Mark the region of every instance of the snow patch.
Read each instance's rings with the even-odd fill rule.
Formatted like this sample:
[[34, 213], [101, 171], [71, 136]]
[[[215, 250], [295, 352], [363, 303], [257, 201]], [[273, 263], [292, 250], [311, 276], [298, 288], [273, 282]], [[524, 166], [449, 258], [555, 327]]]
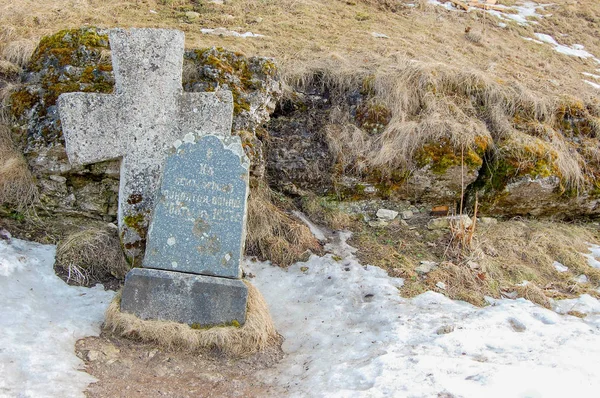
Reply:
[[589, 251], [590, 253], [583, 255], [587, 258], [588, 262], [588, 265], [594, 268], [600, 268], [600, 261], [597, 260], [597, 258], [600, 258], [600, 245], [593, 244], [589, 244]]
[[559, 262], [555, 261], [553, 264], [554, 268], [559, 272], [564, 273], [562, 272], [566, 272], [570, 269]]
[[0, 301], [2, 305], [0, 316], [0, 397], [84, 397], [83, 391], [97, 379], [77, 369], [83, 368], [83, 363], [74, 353], [75, 342], [82, 337], [98, 335], [105, 310], [115, 293], [111, 291], [104, 291], [102, 287], [86, 288], [69, 286], [53, 273], [55, 247], [13, 239], [11, 244], [0, 240]]
[[327, 240], [327, 238], [324, 231], [319, 227], [310, 221], [306, 215], [299, 211], [293, 211], [292, 213], [303, 222], [305, 223], [311, 232], [315, 237], [318, 240], [322, 242]]
[[[493, 7], [496, 9], [488, 9], [483, 11], [502, 20], [513, 21], [521, 25], [536, 24], [538, 23], [531, 19], [538, 18], [542, 18], [550, 15], [546, 15], [539, 13], [552, 4], [540, 4], [530, 1], [526, 1], [517, 3], [511, 6], [506, 6], [497, 4]], [[465, 11], [461, 8], [459, 8], [449, 1], [445, 0], [428, 0], [428, 3], [434, 5], [441, 6], [451, 11]], [[468, 7], [467, 13], [474, 10], [483, 10], [475, 7]]]
[[[293, 265], [286, 270], [262, 262], [246, 263], [246, 269], [256, 276], [253, 281], [265, 297], [278, 330], [285, 338], [283, 349], [287, 355], [276, 367], [261, 372], [259, 376], [267, 382], [286, 388], [286, 396], [368, 397], [427, 397], [447, 395], [466, 397], [554, 397], [571, 396], [576, 385], [578, 396], [595, 396], [600, 388], [600, 322], [594, 323], [591, 315], [584, 320], [570, 316], [563, 316], [523, 299], [512, 300], [487, 298], [490, 305], [480, 309], [464, 302], [454, 301], [438, 293], [427, 292], [411, 299], [401, 298], [397, 289], [404, 281], [386, 275], [385, 271], [376, 267], [361, 265], [350, 252], [347, 257], [340, 259], [330, 254], [321, 257], [313, 256], [306, 262]], [[600, 303], [590, 296], [579, 301], [597, 312]], [[557, 302], [557, 309], [574, 306], [572, 302]], [[350, 233], [341, 235], [337, 250], [342, 242], [346, 245]]]
[[581, 58], [592, 58], [596, 59], [594, 55], [584, 50], [584, 46], [579, 44], [575, 44], [570, 47], [568, 46], [559, 44], [552, 36], [546, 34], [538, 33], [533, 33], [539, 41], [549, 44], [553, 46], [555, 51], [569, 56], [573, 56]]
[[253, 32], [238, 33], [240, 32], [228, 30], [224, 28], [218, 28], [212, 29], [206, 28], [202, 28], [200, 33], [221, 36], [226, 36], [244, 38], [255, 38], [264, 37], [264, 35], [252, 33]]

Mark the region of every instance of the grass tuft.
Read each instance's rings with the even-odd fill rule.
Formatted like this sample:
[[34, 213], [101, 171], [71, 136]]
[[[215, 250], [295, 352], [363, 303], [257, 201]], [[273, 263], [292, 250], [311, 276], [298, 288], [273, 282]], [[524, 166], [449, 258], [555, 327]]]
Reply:
[[319, 253], [321, 248], [318, 242], [307, 227], [303, 223], [289, 215], [273, 204], [273, 195], [269, 188], [260, 184], [251, 190], [248, 202], [248, 208], [246, 250], [248, 254], [255, 255], [264, 260], [269, 260], [282, 267], [286, 267], [302, 259], [306, 259], [309, 252]]
[[62, 269], [66, 275], [67, 281], [86, 286], [101, 282], [111, 277], [123, 280], [130, 267], [125, 259], [118, 236], [116, 231], [91, 228], [70, 235], [60, 241], [57, 246], [55, 267]]
[[0, 204], [4, 203], [10, 205], [18, 210], [22, 210], [35, 202], [38, 197], [38, 191], [33, 177], [25, 159], [21, 153], [16, 149], [12, 141], [9, 128], [0, 120]]

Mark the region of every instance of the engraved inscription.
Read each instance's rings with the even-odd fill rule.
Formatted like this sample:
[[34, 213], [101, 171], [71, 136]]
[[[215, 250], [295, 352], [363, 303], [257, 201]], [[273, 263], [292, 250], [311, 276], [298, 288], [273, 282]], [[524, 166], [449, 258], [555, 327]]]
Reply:
[[[154, 215], [149, 247], [157, 247], [156, 251], [150, 250], [145, 259], [145, 266], [152, 268], [167, 269], [208, 275], [240, 278], [240, 259], [243, 252], [245, 212], [248, 187], [247, 169], [243, 167], [237, 154], [223, 147], [222, 143], [216, 136], [201, 137], [197, 142], [181, 143], [167, 159], [158, 202]], [[241, 180], [238, 176], [246, 174]]]

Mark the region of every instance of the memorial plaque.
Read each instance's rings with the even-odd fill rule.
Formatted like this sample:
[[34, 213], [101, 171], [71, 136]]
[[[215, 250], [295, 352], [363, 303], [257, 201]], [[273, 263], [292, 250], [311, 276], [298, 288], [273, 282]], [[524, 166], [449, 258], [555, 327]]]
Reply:
[[194, 136], [190, 134], [182, 141], [176, 141], [165, 163], [161, 184], [148, 237], [146, 253], [143, 264], [144, 268], [151, 268], [206, 275], [233, 278], [241, 277], [240, 261], [244, 245], [245, 235], [246, 202], [248, 191], [248, 162], [240, 143], [226, 147], [221, 139], [213, 135], [203, 136], [196, 141]]

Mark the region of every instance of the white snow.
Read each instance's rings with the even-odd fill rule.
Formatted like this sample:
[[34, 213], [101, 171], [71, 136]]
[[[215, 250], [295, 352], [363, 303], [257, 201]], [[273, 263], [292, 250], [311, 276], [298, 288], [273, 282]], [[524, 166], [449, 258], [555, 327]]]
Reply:
[[[478, 308], [466, 303], [451, 300], [438, 293], [428, 292], [411, 299], [401, 298], [396, 289], [402, 285], [403, 280], [388, 277], [384, 271], [375, 267], [361, 265], [346, 246], [350, 233], [337, 234], [339, 240], [329, 244], [329, 250], [345, 244], [344, 250], [337, 249], [336, 253], [347, 253], [342, 259], [329, 253], [322, 257], [312, 256], [308, 262], [295, 264], [286, 270], [259, 262], [247, 262], [245, 267], [257, 276], [252, 280], [265, 296], [278, 329], [285, 339], [283, 348], [287, 356], [274, 368], [261, 372], [260, 377], [266, 381], [284, 387], [290, 397], [432, 397], [448, 394], [457, 397], [596, 397], [600, 388], [600, 315], [600, 303], [590, 296], [583, 296], [574, 301], [555, 302], [557, 312], [545, 309], [523, 299], [488, 299], [489, 307]], [[591, 314], [584, 319], [562, 314], [568, 312], [570, 307]]]
[[570, 269], [559, 262], [555, 261], [553, 264], [554, 268], [559, 272], [564, 273], [562, 272], [566, 272]]
[[593, 87], [597, 89], [600, 89], [600, 84], [593, 82], [584, 79], [583, 81]]
[[590, 244], [589, 245], [589, 250], [591, 254], [583, 254], [587, 257], [588, 261], [588, 265], [589, 265], [594, 268], [600, 268], [600, 261], [597, 260], [597, 258], [600, 258], [600, 245]]
[[596, 59], [594, 55], [584, 50], [584, 46], [579, 44], [575, 44], [570, 47], [568, 46], [559, 44], [552, 36], [546, 34], [538, 33], [533, 33], [539, 41], [549, 44], [553, 46], [555, 51], [569, 56], [573, 56], [583, 58], [592, 58]]
[[[548, 15], [541, 14], [539, 13], [552, 4], [540, 4], [530, 1], [523, 1], [510, 6], [506, 6], [498, 4], [494, 5], [496, 9], [488, 9], [484, 11], [489, 14], [495, 16], [501, 20], [512, 20], [522, 25], [535, 24], [538, 23], [532, 19], [537, 18], [541, 18]], [[445, 0], [428, 0], [428, 3], [434, 5], [441, 6], [451, 11], [465, 11], [457, 7], [449, 1]], [[476, 9], [481, 10], [481, 9], [473, 7], [469, 7], [467, 11], [469, 12]]]
[[[486, 299], [490, 305], [480, 308], [429, 291], [409, 300], [398, 295], [404, 280], [390, 277], [380, 268], [360, 264], [348, 242], [351, 232], [327, 232], [313, 224], [313, 230], [325, 236], [327, 254], [321, 257], [313, 255], [308, 261], [283, 269], [266, 262], [245, 261], [244, 268], [256, 276], [251, 280], [264, 294], [279, 332], [284, 336], [285, 358], [273, 368], [260, 371], [257, 377], [285, 389], [288, 397], [434, 397], [438, 396], [471, 397], [597, 397], [600, 384], [600, 302], [591, 296], [553, 302], [554, 312], [522, 299]], [[0, 256], [3, 274], [0, 278], [0, 298], [3, 308], [0, 318], [0, 397], [78, 397], [94, 378], [76, 370], [83, 364], [73, 353], [74, 342], [83, 336], [97, 334], [103, 311], [114, 294], [100, 289], [70, 288], [53, 274], [54, 247], [14, 240], [11, 245], [0, 241]], [[566, 314], [572, 310], [587, 315], [584, 319]], [[600, 246], [592, 246], [592, 257], [600, 252]]]
[[314, 235], [317, 240], [322, 241], [326, 241], [327, 239], [324, 232], [307, 218], [304, 214], [298, 211], [293, 211], [292, 213], [303, 222], [307, 225], [312, 234]]
[[582, 74], [586, 76], [591, 77], [597, 80], [600, 80], [600, 75], [595, 74], [586, 72], [582, 72]]
[[227, 36], [243, 38], [256, 38], [263, 37], [265, 35], [257, 34], [250, 32], [240, 33], [236, 31], [228, 30], [224, 28], [218, 28], [212, 29], [206, 28], [202, 28], [201, 31], [204, 34], [208, 34], [220, 36]]
[[2, 306], [0, 313], [0, 397], [81, 397], [88, 384], [97, 380], [80, 370], [84, 364], [74, 353], [75, 341], [83, 337], [98, 335], [104, 312], [115, 292], [105, 292], [100, 285], [94, 288], [70, 287], [55, 275], [53, 269], [55, 246], [36, 244], [14, 239], [9, 243], [0, 240], [0, 302]]

